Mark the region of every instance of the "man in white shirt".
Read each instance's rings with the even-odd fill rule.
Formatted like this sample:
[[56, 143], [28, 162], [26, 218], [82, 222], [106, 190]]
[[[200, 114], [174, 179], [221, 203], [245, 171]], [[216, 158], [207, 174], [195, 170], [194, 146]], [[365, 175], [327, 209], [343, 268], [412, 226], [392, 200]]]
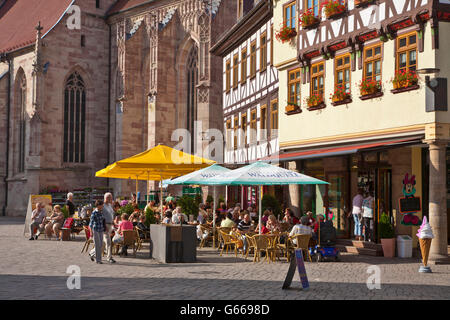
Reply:
[[[363, 192], [364, 192], [362, 188], [359, 188], [358, 191], [357, 195], [353, 198], [352, 205], [352, 210], [351, 214], [353, 215], [354, 223], [355, 223], [354, 230], [354, 235], [357, 241], [358, 240], [362, 240], [362, 227], [361, 222], [362, 206], [364, 198], [363, 196]], [[349, 216], [350, 218], [350, 213]]]
[[[30, 228], [30, 239], [28, 240], [37, 240], [41, 232], [43, 232], [44, 228], [44, 223], [47, 216], [45, 209], [42, 203], [36, 203], [36, 208], [32, 213]], [[34, 229], [37, 228], [37, 232], [35, 236], [34, 232]]]
[[187, 215], [181, 212], [181, 207], [177, 207], [174, 211], [172, 217], [172, 224], [181, 224], [182, 222], [186, 223], [188, 222], [188, 218]]
[[[103, 234], [103, 239], [106, 245], [107, 257], [107, 261], [111, 264], [116, 262], [112, 257], [112, 249], [111, 234], [113, 230], [114, 215], [113, 202], [113, 197], [111, 193], [106, 193], [104, 196], [104, 202], [102, 211], [105, 221], [105, 226], [106, 230]], [[90, 251], [91, 260], [95, 255], [95, 248]]]
[[[295, 235], [299, 235], [304, 234], [312, 235], [312, 228], [307, 225], [309, 221], [309, 220], [308, 216], [302, 216], [300, 220], [300, 224], [296, 224], [291, 231], [289, 235], [291, 237]], [[296, 239], [294, 239], [293, 242], [296, 246]]]

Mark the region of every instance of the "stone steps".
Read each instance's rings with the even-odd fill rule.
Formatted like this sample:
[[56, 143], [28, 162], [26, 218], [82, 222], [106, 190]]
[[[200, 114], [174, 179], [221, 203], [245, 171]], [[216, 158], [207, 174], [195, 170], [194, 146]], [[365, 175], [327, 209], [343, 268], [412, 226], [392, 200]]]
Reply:
[[382, 248], [381, 244], [377, 244], [372, 242], [368, 242], [352, 240], [348, 239], [338, 239], [336, 245], [337, 248], [342, 252], [355, 253], [355, 254], [375, 256], [382, 256], [383, 254]]

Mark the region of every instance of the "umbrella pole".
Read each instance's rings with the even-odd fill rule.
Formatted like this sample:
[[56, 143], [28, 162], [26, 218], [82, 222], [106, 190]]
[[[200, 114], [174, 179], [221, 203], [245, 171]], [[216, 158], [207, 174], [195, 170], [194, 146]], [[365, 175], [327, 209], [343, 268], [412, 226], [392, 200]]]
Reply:
[[264, 187], [260, 186], [259, 199], [259, 234], [261, 234], [261, 230], [262, 216], [262, 192], [263, 188]]
[[213, 250], [215, 247], [215, 237], [216, 229], [215, 225], [216, 219], [216, 186], [214, 186], [213, 189], [214, 200], [213, 201]]
[[161, 175], [160, 186], [160, 196], [161, 196], [160, 200], [160, 204], [161, 216], [163, 213], [163, 188], [162, 184], [163, 182], [162, 177]]
[[136, 204], [138, 201], [137, 197], [138, 193], [138, 176], [136, 176]]
[[150, 191], [148, 190], [150, 189], [149, 182], [149, 172], [147, 172], [147, 205], [148, 205], [150, 201], [149, 200]]

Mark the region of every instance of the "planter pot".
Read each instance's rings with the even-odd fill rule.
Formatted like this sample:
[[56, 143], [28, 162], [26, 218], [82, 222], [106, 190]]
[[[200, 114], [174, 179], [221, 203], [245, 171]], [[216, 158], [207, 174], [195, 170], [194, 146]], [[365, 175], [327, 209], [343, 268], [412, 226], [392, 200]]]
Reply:
[[345, 10], [341, 11], [338, 11], [327, 14], [326, 17], [328, 19], [330, 19], [341, 16], [344, 12], [345, 14]]
[[365, 5], [372, 4], [376, 1], [374, 0], [355, 0], [355, 5], [356, 7]]
[[313, 20], [312, 18], [311, 21], [307, 24], [303, 24], [303, 23], [301, 24], [303, 28], [311, 28], [317, 26], [320, 22], [321, 21], [317, 18], [315, 16]]
[[395, 257], [396, 241], [395, 237], [390, 239], [381, 239], [381, 241], [383, 252], [384, 257], [392, 258]]
[[361, 90], [361, 94], [362, 96], [369, 95], [376, 93], [380, 91], [378, 88], [374, 87], [375, 88], [371, 88], [367, 90]]

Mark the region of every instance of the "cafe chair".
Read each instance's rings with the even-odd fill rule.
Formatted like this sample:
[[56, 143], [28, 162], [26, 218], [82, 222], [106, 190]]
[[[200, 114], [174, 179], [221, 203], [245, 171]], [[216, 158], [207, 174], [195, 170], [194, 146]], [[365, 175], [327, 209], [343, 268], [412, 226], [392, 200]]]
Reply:
[[[291, 240], [293, 245], [290, 249], [291, 253], [292, 253], [297, 249], [301, 249], [304, 253], [304, 257], [306, 251], [306, 256], [308, 257], [310, 262], [312, 262], [312, 259], [310, 255], [308, 246], [311, 235], [305, 234], [299, 234], [293, 236], [289, 238], [290, 242]], [[296, 245], [294, 241], [294, 239], [296, 241]]]

